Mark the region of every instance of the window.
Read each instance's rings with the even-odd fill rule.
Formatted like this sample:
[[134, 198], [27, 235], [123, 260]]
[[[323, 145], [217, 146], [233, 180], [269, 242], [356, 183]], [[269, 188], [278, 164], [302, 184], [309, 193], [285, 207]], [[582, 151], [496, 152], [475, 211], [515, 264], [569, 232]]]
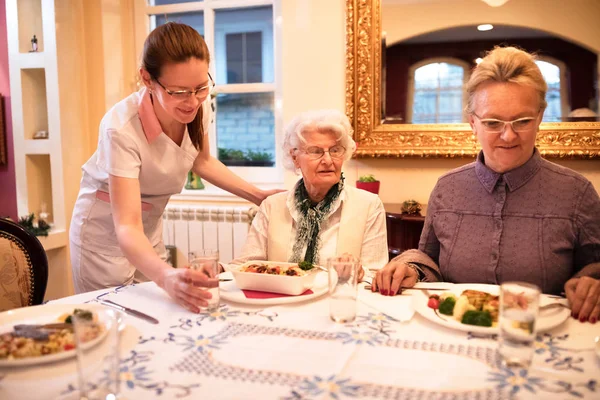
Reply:
[[547, 94], [546, 95], [547, 107], [544, 113], [543, 120], [545, 122], [558, 122], [562, 120], [563, 115], [566, 116], [562, 111], [566, 108], [565, 99], [562, 93], [564, 93], [563, 86], [565, 79], [563, 78], [564, 74], [564, 66], [556, 60], [544, 59], [536, 61], [548, 86]]
[[262, 81], [262, 32], [245, 32], [243, 33], [226, 35], [226, 48], [227, 80], [228, 83], [250, 83]]
[[276, 133], [281, 131], [281, 87], [275, 71], [280, 69], [274, 37], [279, 33], [280, 25], [273, 24], [281, 14], [279, 0], [258, 0], [246, 7], [242, 1], [220, 0], [189, 1], [183, 0], [147, 0], [135, 0], [143, 3], [144, 13], [147, 17], [147, 32], [168, 21], [175, 21], [190, 25], [204, 37], [211, 54], [210, 71], [217, 85], [212, 100], [212, 106], [215, 111], [210, 132], [211, 153], [244, 179], [256, 183], [274, 183], [283, 181], [283, 169], [281, 165], [281, 156]]
[[463, 92], [463, 84], [465, 80], [468, 66], [460, 60], [433, 60], [429, 59], [415, 65], [410, 69], [411, 83], [410, 93], [412, 98], [409, 102], [408, 122], [416, 124], [431, 123], [459, 123], [463, 121], [463, 109], [464, 105]]

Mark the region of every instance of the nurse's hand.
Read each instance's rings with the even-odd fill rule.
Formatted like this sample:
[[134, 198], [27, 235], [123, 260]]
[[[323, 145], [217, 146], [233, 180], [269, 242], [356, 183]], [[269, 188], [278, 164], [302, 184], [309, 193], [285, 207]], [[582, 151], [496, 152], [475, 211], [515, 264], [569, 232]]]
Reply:
[[165, 291], [179, 304], [190, 311], [196, 313], [200, 312], [200, 307], [208, 307], [207, 299], [212, 298], [212, 294], [202, 288], [211, 288], [218, 287], [218, 279], [214, 278], [209, 278], [205, 273], [187, 268], [165, 268], [162, 278], [158, 284]]
[[287, 190], [281, 189], [274, 189], [270, 190], [261, 190], [259, 196], [257, 205], [260, 205], [264, 199], [265, 199], [270, 196], [281, 192], [285, 192]]

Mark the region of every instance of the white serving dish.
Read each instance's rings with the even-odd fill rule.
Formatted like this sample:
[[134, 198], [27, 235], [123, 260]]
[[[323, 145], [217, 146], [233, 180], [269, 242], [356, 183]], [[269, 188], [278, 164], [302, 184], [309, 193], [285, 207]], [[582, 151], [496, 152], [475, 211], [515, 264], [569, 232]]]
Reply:
[[307, 290], [313, 288], [318, 269], [314, 268], [302, 276], [273, 275], [269, 274], [248, 272], [241, 272], [243, 268], [252, 264], [259, 264], [271, 266], [279, 266], [284, 267], [297, 266], [297, 263], [278, 262], [270, 261], [249, 261], [245, 263], [237, 266], [229, 265], [228, 271], [232, 273], [236, 285], [241, 289], [268, 292], [290, 295], [299, 295], [303, 293]]

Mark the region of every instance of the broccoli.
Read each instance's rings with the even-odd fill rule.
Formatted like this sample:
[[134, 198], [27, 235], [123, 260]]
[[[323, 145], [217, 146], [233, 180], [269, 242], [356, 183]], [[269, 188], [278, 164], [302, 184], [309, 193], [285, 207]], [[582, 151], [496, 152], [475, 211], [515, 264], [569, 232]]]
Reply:
[[455, 307], [456, 299], [453, 297], [447, 297], [446, 299], [442, 301], [439, 305], [439, 312], [446, 315], [453, 315], [454, 305]]
[[303, 261], [298, 263], [299, 268], [305, 271], [306, 271], [310, 270], [314, 268], [314, 265], [311, 263], [307, 261]]
[[492, 319], [491, 315], [489, 311], [478, 311], [470, 310], [466, 311], [462, 318], [461, 323], [478, 326], [491, 327], [492, 325]]
[[72, 315], [75, 315], [80, 318], [84, 320], [92, 321], [93, 319], [93, 315], [90, 311], [79, 309], [74, 309], [74, 310], [73, 314], [68, 316], [65, 320], [65, 323], [69, 324], [73, 324]]

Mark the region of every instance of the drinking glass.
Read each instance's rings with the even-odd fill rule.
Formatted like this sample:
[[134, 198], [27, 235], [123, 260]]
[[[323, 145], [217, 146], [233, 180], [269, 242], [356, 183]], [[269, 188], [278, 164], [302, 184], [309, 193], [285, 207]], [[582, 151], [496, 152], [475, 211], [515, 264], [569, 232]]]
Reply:
[[[82, 307], [80, 312], [73, 313], [71, 318], [73, 326], [76, 349], [79, 396], [79, 400], [97, 400], [120, 399], [119, 393], [120, 389], [120, 369], [119, 364], [120, 360], [119, 325], [121, 314], [116, 310], [105, 308], [91, 308], [87, 309]], [[92, 312], [92, 319], [86, 311]]]
[[504, 366], [511, 367], [529, 368], [533, 357], [536, 332], [536, 324], [539, 312], [540, 289], [534, 285], [522, 282], [508, 282], [501, 285], [500, 290], [499, 331], [499, 352]]
[[[203, 249], [198, 251], [190, 252], [189, 257], [190, 268], [195, 270], [202, 271], [211, 278], [216, 278], [219, 273], [219, 251], [215, 249]], [[205, 289], [212, 293], [212, 298], [208, 300], [208, 305], [205, 309], [210, 312], [217, 310], [219, 307], [220, 298], [219, 291], [219, 286]]]
[[359, 260], [351, 256], [339, 256], [327, 259], [327, 265], [329, 281], [330, 305], [330, 316], [333, 321], [341, 323], [353, 322], [356, 317], [356, 304], [358, 284], [358, 271], [360, 268], [360, 264]]

